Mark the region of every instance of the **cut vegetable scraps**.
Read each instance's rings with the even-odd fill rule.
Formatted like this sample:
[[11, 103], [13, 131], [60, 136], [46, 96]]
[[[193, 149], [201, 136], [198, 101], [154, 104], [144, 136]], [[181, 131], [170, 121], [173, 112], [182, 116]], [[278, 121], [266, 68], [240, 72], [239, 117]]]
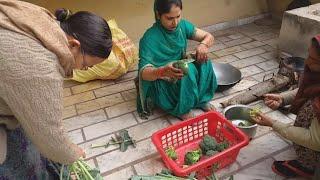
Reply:
[[121, 152], [125, 152], [128, 148], [128, 146], [132, 145], [135, 149], [136, 145], [136, 141], [131, 138], [127, 130], [121, 130], [117, 135], [116, 133], [116, 138], [112, 137], [111, 136], [111, 140], [105, 144], [99, 145], [92, 145], [91, 148], [100, 148], [102, 147], [107, 148], [111, 145], [119, 145], [120, 149]]

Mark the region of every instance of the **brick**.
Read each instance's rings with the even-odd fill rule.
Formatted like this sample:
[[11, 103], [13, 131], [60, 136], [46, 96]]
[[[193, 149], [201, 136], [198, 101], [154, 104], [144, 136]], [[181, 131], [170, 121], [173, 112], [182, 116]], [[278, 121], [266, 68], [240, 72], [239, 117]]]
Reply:
[[237, 159], [241, 166], [244, 166], [250, 163], [258, 160], [265, 157], [270, 154], [276, 152], [289, 146], [288, 144], [279, 137], [273, 133], [269, 133], [269, 134], [263, 136], [259, 138], [252, 140], [249, 145], [241, 149]]
[[232, 39], [226, 36], [219, 36], [221, 37], [216, 37], [215, 39], [224, 43], [225, 42], [231, 41]]
[[69, 88], [80, 84], [82, 83], [71, 80], [64, 80], [63, 85], [64, 88]]
[[63, 97], [67, 97], [72, 95], [70, 88], [64, 88], [63, 91]]
[[242, 74], [242, 77], [246, 77], [256, 74], [263, 72], [263, 70], [259, 68], [258, 67], [253, 65], [254, 66], [250, 66], [240, 69], [240, 70]]
[[128, 167], [126, 168], [121, 170], [113, 173], [104, 177], [104, 180], [127, 180], [131, 178], [134, 174], [134, 172], [132, 168], [133, 167]]
[[210, 47], [208, 51], [211, 52], [217, 51], [220, 50], [225, 49], [227, 46], [221, 43], [215, 43], [211, 48]]
[[268, 52], [277, 50], [276, 49], [276, 47], [273, 47], [269, 45], [265, 45], [260, 47], [261, 48], [267, 51]]
[[72, 105], [83, 102], [88, 101], [94, 99], [95, 99], [95, 97], [93, 93], [91, 92], [87, 92], [83, 93], [67, 97], [66, 96], [63, 100], [64, 107]]
[[138, 76], [138, 71], [131, 71], [133, 72], [129, 72], [125, 74], [116, 80], [116, 83], [120, 83], [130, 80], [132, 80]]
[[278, 62], [277, 62], [273, 60], [271, 60], [258, 64], [257, 65], [258, 67], [266, 71], [278, 68], [279, 66]]
[[71, 88], [73, 93], [76, 94], [77, 94], [88, 91], [96, 89], [110, 85], [114, 84], [114, 82], [110, 80], [95, 80], [97, 81], [92, 81], [82, 84], [75, 86], [74, 86]]
[[152, 134], [159, 130], [167, 127], [170, 125], [167, 120], [167, 119], [163, 117], [150, 121], [146, 122], [130, 128], [128, 130], [132, 138], [138, 141], [143, 139], [151, 137]]
[[223, 92], [223, 93], [227, 95], [235, 93], [241, 91], [245, 90], [249, 88], [258, 83], [259, 82], [252, 80], [244, 79], [242, 80], [237, 84], [231, 88]]
[[252, 49], [244, 51], [234, 54], [235, 56], [241, 59], [246, 58], [257, 55], [267, 52], [263, 49], [259, 48], [254, 48], [256, 49]]
[[106, 111], [109, 118], [111, 118], [122, 115], [127, 113], [132, 112], [136, 110], [136, 100], [131, 100], [133, 101], [127, 101], [123, 103], [119, 104], [106, 108]]
[[102, 172], [106, 172], [122, 166], [140, 159], [153, 154], [157, 152], [153, 144], [150, 139], [147, 139], [147, 140], [137, 143], [137, 147], [135, 148], [129, 147], [127, 151], [126, 152], [114, 151], [110, 153], [100, 156], [97, 157], [98, 165], [101, 171]]
[[264, 43], [265, 43], [274, 48], [278, 48], [279, 40], [278, 38], [273, 38], [275, 39], [272, 39], [264, 41]]
[[90, 140], [94, 138], [112, 133], [122, 129], [124, 129], [134, 125], [137, 124], [137, 123], [133, 115], [132, 114], [128, 114], [116, 118], [101, 122], [84, 128], [84, 133], [87, 140]]
[[259, 55], [262, 57], [268, 60], [271, 60], [279, 58], [278, 57], [278, 55], [276, 51], [271, 51], [273, 52], [269, 52]]
[[135, 87], [135, 85], [133, 81], [129, 81], [127, 82], [121, 83], [113, 85], [112, 85], [102, 88], [94, 90], [95, 95], [98, 97], [100, 97], [112, 94], [119, 93], [119, 92], [128, 90], [136, 88]]
[[236, 162], [222, 169], [215, 173], [216, 176], [220, 178], [224, 176], [227, 176], [231, 173], [237, 171], [240, 167]]
[[69, 131], [85, 127], [86, 126], [88, 126], [94, 123], [97, 123], [106, 120], [107, 118], [103, 110], [100, 110], [96, 111], [85, 114], [75, 117], [64, 120], [63, 123], [64, 127]]
[[226, 56], [219, 58], [212, 59], [212, 61], [220, 63], [229, 63], [239, 60], [238, 58], [232, 55], [227, 55], [229, 56]]
[[274, 156], [275, 159], [279, 161], [288, 160], [297, 159], [297, 155], [293, 147], [291, 147], [291, 148], [280, 153]]
[[254, 38], [256, 40], [260, 41], [264, 41], [276, 38], [278, 37], [278, 35], [271, 32], [267, 32], [269, 33], [265, 33], [253, 36], [251, 37]]
[[159, 157], [149, 159], [138, 164], [134, 165], [135, 171], [136, 169], [137, 174], [142, 175], [153, 175], [157, 173], [161, 172], [161, 170], [166, 168], [160, 156], [157, 156]]
[[245, 36], [239, 33], [235, 33], [233, 34], [232, 34], [226, 37], [236, 40], [234, 39], [239, 39], [244, 37]]
[[73, 106], [64, 107], [63, 110], [63, 119], [69, 118], [73, 116], [77, 115], [77, 113], [75, 107], [76, 106], [71, 105]]
[[234, 179], [274, 179], [272, 180], [282, 179], [282, 178], [274, 173], [271, 168], [272, 164], [274, 160], [270, 158], [265, 160], [251, 167], [245, 169], [241, 171], [234, 175]]
[[116, 93], [118, 94], [115, 94], [96, 99], [82, 103], [77, 104], [76, 107], [77, 110], [79, 114], [81, 114], [96, 110], [112, 106], [117, 104], [120, 103], [124, 102], [123, 98], [120, 93]]
[[68, 135], [72, 142], [76, 144], [82, 143], [84, 140], [83, 138], [81, 129], [79, 129], [74, 131], [68, 132]]
[[228, 48], [214, 52], [213, 54], [217, 55], [217, 56], [221, 57], [229, 55], [245, 50], [245, 49], [239, 46], [233, 46], [235, 47]]
[[262, 79], [268, 80], [272, 78], [273, 76], [272, 74], [276, 75], [278, 71], [278, 68], [268, 71], [252, 76], [252, 78], [253, 78], [258, 81], [261, 82], [264, 80]]
[[235, 67], [240, 68], [242, 68], [253, 65], [266, 61], [266, 60], [258, 56], [255, 56], [251, 57], [235, 61], [230, 63], [232, 65]]
[[121, 93], [123, 98], [125, 99], [125, 101], [135, 100], [137, 97], [137, 90], [135, 89], [131, 89], [133, 90], [125, 91]]
[[241, 47], [248, 49], [251, 49], [259, 47], [266, 45], [265, 44], [259, 41], [255, 41], [241, 45]]
[[252, 41], [252, 39], [247, 37], [242, 37], [244, 38], [237, 39], [223, 43], [227, 45], [227, 47], [231, 47], [247, 43]]

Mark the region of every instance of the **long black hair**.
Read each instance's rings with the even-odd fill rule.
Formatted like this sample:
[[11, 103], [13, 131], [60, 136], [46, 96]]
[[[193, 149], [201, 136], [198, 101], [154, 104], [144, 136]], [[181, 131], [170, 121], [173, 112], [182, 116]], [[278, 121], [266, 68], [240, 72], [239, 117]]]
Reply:
[[173, 5], [175, 5], [181, 9], [182, 11], [182, 1], [180, 0], [156, 0], [155, 3], [155, 9], [159, 14], [161, 16], [163, 14], [169, 13]]
[[109, 25], [107, 23], [103, 18], [94, 14], [90, 12], [84, 11], [80, 11], [74, 14], [72, 14], [70, 10], [64, 9], [58, 9], [55, 13], [57, 20], [60, 21], [60, 26], [65, 33], [71, 36], [79, 41], [81, 45], [81, 51], [86, 54], [102, 58], [107, 58], [110, 54], [112, 47], [112, 36]]

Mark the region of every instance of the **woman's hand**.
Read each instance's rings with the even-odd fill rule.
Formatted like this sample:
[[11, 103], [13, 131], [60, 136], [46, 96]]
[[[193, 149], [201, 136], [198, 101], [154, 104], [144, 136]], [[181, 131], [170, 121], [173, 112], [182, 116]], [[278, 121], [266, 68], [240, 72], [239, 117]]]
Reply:
[[84, 158], [86, 157], [85, 151], [77, 145], [75, 144], [73, 144], [73, 145], [76, 150], [77, 155], [81, 158], [81, 157]]
[[271, 118], [261, 113], [259, 113], [254, 117], [251, 118], [258, 124], [263, 126], [267, 126], [272, 127], [273, 125], [274, 120]]
[[208, 51], [208, 47], [204, 44], [199, 44], [196, 49], [196, 58], [198, 62], [202, 63], [207, 61], [208, 59], [208, 55], [207, 57]]
[[180, 69], [173, 67], [173, 64], [171, 63], [163, 67], [160, 68], [164, 68], [163, 71], [163, 76], [166, 77], [180, 79], [184, 76], [183, 71]]
[[264, 101], [267, 106], [274, 110], [278, 109], [282, 104], [283, 102], [283, 98], [278, 94], [267, 94], [263, 96], [265, 97]]

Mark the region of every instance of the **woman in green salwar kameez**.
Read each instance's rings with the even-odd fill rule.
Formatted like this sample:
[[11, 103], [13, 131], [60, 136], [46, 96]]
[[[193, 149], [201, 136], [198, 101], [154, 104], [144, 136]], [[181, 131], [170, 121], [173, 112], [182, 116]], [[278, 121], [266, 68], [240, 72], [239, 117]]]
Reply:
[[[206, 111], [214, 110], [214, 107], [209, 103], [212, 98], [217, 87], [217, 80], [211, 62], [207, 56], [208, 50], [213, 44], [214, 39], [211, 34], [197, 28], [187, 20], [181, 19], [182, 4], [181, 0], [155, 0], [155, 11], [156, 21], [151, 28], [146, 31], [143, 37], [140, 41], [140, 48], [139, 53], [140, 57], [139, 66], [139, 91], [137, 101], [137, 105], [138, 111], [142, 117], [147, 117], [151, 114], [153, 107], [157, 106], [174, 116], [184, 119], [190, 118], [194, 116], [190, 111], [194, 108], [200, 108]], [[186, 56], [187, 40], [190, 39], [200, 42], [196, 49], [196, 61], [189, 64], [189, 73], [185, 76], [181, 70], [173, 67], [172, 63], [178, 60], [184, 59]], [[176, 78], [179, 81], [171, 81]]]

